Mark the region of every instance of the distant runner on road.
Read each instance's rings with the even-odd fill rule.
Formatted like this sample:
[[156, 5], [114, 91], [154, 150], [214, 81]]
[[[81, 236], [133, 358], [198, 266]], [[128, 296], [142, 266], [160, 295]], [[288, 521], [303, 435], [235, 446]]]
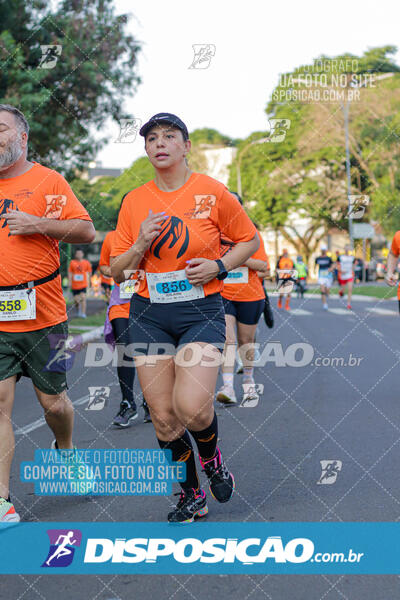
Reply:
[[318, 268], [318, 284], [320, 285], [321, 295], [324, 310], [328, 310], [328, 306], [327, 301], [329, 297], [329, 291], [332, 285], [333, 281], [333, 272], [334, 264], [331, 258], [327, 254], [327, 246], [321, 246], [321, 254], [315, 261], [315, 263]]
[[347, 309], [352, 310], [351, 302], [353, 285], [354, 277], [354, 257], [350, 253], [350, 246], [346, 245], [344, 254], [339, 255], [337, 262], [338, 272], [338, 280], [340, 288], [339, 291], [339, 296], [343, 297], [345, 289], [347, 285], [347, 292], [348, 298], [347, 305]]

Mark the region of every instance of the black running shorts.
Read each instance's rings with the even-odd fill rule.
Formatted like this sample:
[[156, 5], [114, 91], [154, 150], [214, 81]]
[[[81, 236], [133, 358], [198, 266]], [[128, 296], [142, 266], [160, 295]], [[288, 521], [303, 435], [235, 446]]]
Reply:
[[257, 324], [263, 312], [265, 303], [265, 299], [254, 301], [234, 301], [223, 298], [224, 309], [226, 314], [229, 314], [234, 316], [238, 322], [248, 325], [253, 325]]
[[142, 355], [153, 354], [155, 345], [162, 344], [170, 344], [175, 348], [191, 342], [203, 342], [217, 346], [222, 352], [225, 341], [225, 326], [224, 309], [220, 293], [210, 295], [200, 299], [170, 303], [151, 303], [149, 299], [136, 294], [132, 296], [130, 307], [131, 341], [134, 355]]

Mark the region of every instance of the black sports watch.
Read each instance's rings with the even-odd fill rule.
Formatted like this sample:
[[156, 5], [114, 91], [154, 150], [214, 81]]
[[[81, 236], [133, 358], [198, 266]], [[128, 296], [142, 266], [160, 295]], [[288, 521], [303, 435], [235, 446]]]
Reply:
[[225, 267], [223, 262], [219, 259], [214, 260], [217, 264], [219, 269], [219, 273], [215, 277], [219, 280], [223, 280], [228, 276], [228, 272]]

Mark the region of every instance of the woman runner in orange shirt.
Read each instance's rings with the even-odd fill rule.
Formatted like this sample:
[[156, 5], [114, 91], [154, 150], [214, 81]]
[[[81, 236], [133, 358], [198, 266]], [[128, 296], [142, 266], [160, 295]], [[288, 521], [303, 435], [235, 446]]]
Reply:
[[[115, 281], [122, 282], [131, 270], [144, 269], [146, 276], [131, 302], [132, 335], [142, 354], [136, 361], [139, 380], [149, 406], [159, 445], [172, 450], [172, 460], [186, 463], [186, 479], [180, 482], [182, 489], [178, 504], [168, 515], [169, 522], [189, 522], [208, 513], [206, 498], [198, 479], [190, 433], [198, 448], [201, 464], [208, 476], [211, 493], [218, 502], [227, 502], [234, 492], [234, 478], [225, 465], [218, 447], [218, 426], [213, 404], [215, 387], [225, 339], [225, 319], [220, 291], [228, 271], [241, 265], [257, 250], [259, 243], [254, 226], [238, 202], [221, 183], [207, 176], [191, 172], [185, 160], [191, 146], [186, 125], [177, 117], [169, 113], [160, 113], [150, 119], [139, 131], [145, 138], [145, 150], [155, 170], [155, 179], [127, 194], [121, 209], [112, 252], [111, 271]], [[235, 246], [226, 258], [220, 260], [220, 233], [235, 242]]]

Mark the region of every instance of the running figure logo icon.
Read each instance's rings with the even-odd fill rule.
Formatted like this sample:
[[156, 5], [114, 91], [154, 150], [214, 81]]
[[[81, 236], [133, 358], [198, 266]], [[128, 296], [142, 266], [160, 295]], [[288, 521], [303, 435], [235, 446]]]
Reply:
[[259, 402], [259, 397], [263, 394], [264, 388], [264, 384], [260, 384], [254, 382], [254, 383], [242, 383], [243, 393], [243, 398], [240, 404], [240, 407], [245, 408], [253, 408], [257, 406]]
[[213, 44], [193, 44], [192, 46], [194, 53], [194, 57], [189, 69], [206, 69], [209, 67], [212, 58], [215, 54], [216, 50], [216, 46]]
[[211, 212], [212, 208], [216, 203], [216, 196], [211, 194], [194, 194], [195, 204], [195, 209], [191, 218], [196, 219], [206, 219], [210, 217]]
[[80, 546], [82, 538], [82, 534], [80, 530], [56, 529], [47, 530], [50, 542], [50, 546], [48, 554], [45, 561], [41, 566], [44, 567], [66, 567], [71, 564], [75, 553], [75, 548]]
[[101, 387], [89, 387], [89, 399], [88, 404], [85, 410], [101, 410], [107, 405], [110, 394], [110, 387], [106, 386]]
[[67, 195], [45, 195], [46, 203], [46, 208], [45, 212], [44, 217], [48, 218], [57, 219], [61, 218], [63, 208], [66, 204], [67, 200]]
[[357, 219], [361, 219], [364, 215], [366, 208], [369, 204], [370, 199], [368, 195], [349, 195], [349, 206], [347, 215], [347, 218]]
[[338, 460], [321, 460], [320, 463], [322, 471], [320, 478], [317, 482], [318, 485], [323, 484], [330, 485], [335, 483], [337, 479], [338, 474], [342, 468], [342, 461]]
[[298, 277], [298, 273], [296, 269], [277, 269], [278, 280], [277, 291], [281, 294], [287, 294], [291, 293], [296, 282]]
[[80, 350], [82, 345], [78, 340], [78, 335], [75, 339], [75, 343], [73, 351], [69, 346], [70, 341], [67, 334], [50, 334], [47, 336], [49, 344], [49, 355], [48, 360], [42, 371], [47, 371], [63, 373], [69, 371], [73, 365], [76, 353]]
[[39, 63], [38, 68], [51, 69], [55, 67], [57, 63], [58, 58], [61, 54], [62, 50], [62, 45], [42, 45], [40, 46], [42, 53], [42, 55]]
[[135, 141], [138, 132], [142, 124], [142, 119], [130, 118], [128, 119], [120, 119], [120, 131], [118, 137], [114, 141], [114, 143], [131, 143]]
[[270, 136], [268, 141], [274, 143], [278, 143], [284, 140], [286, 136], [287, 130], [290, 129], [291, 119], [278, 119], [274, 118], [269, 120], [270, 128]]

